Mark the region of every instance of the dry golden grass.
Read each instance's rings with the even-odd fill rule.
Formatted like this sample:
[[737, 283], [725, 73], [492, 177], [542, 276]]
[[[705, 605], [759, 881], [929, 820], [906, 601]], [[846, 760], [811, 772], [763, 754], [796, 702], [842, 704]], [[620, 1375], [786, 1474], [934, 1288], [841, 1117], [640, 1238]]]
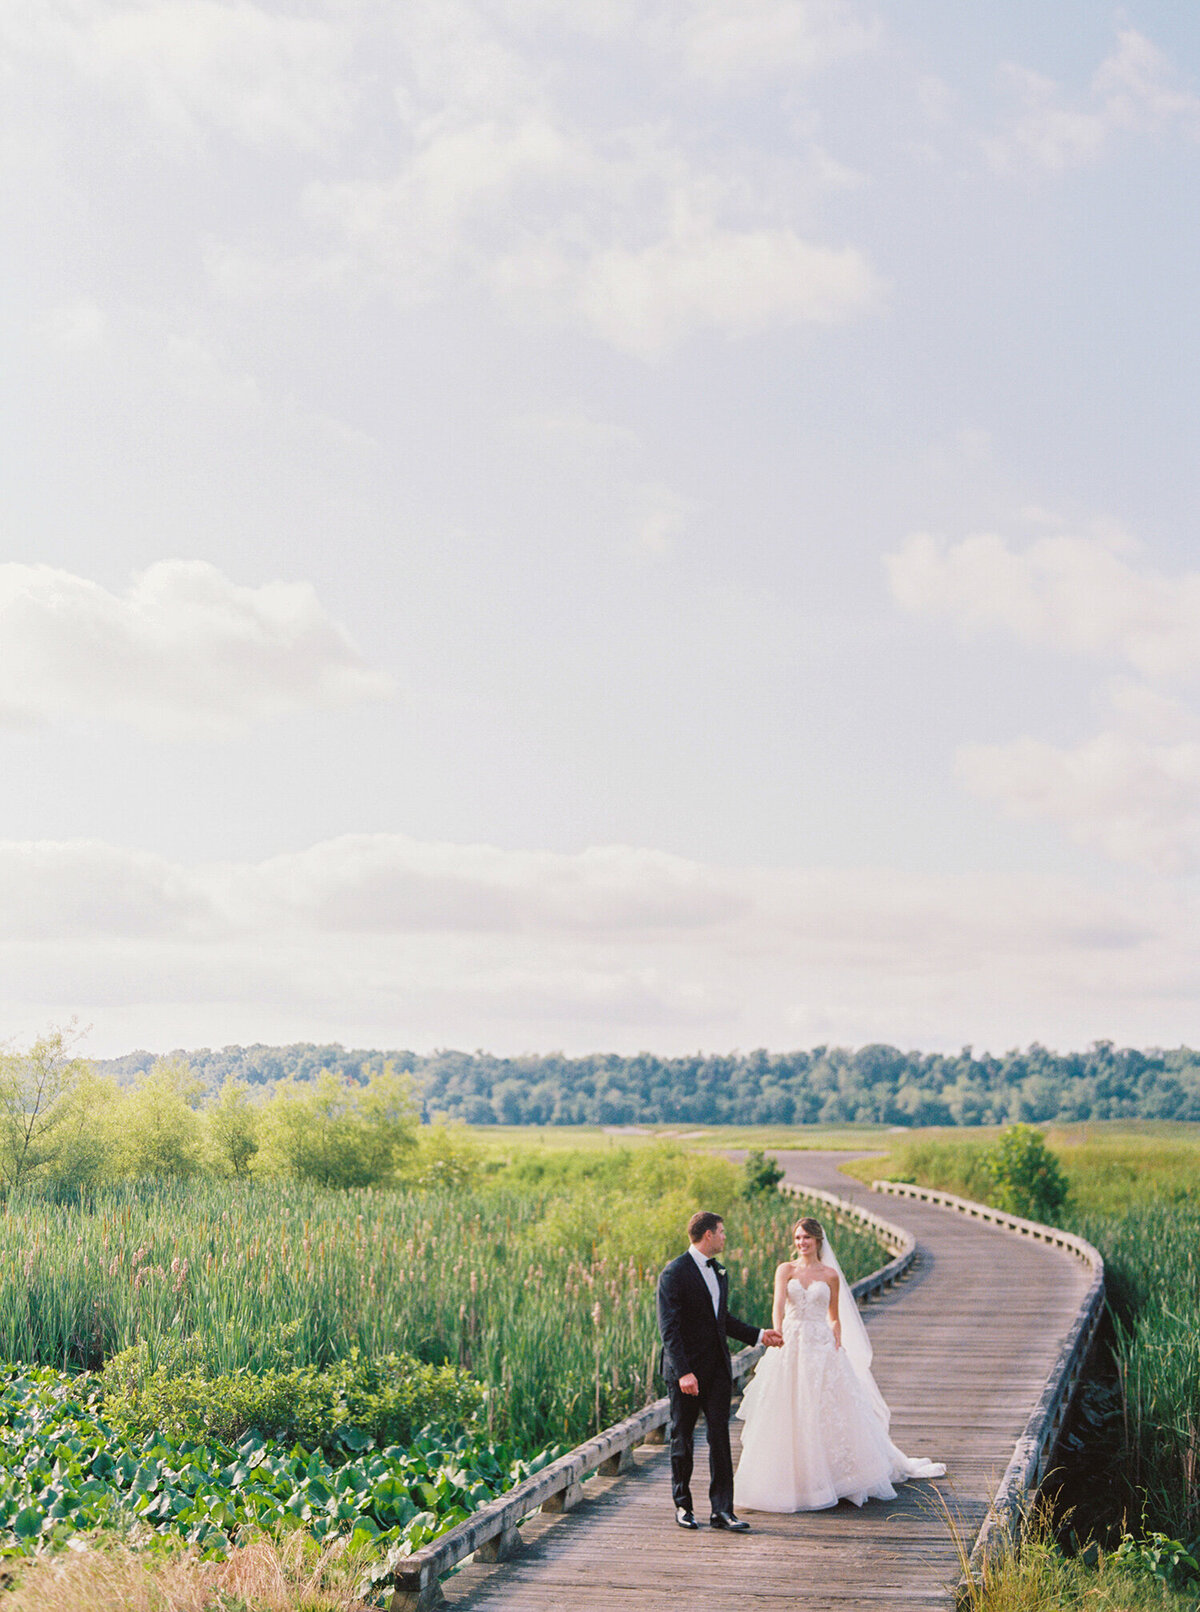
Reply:
[[80, 1545], [20, 1567], [14, 1585], [0, 1596], [3, 1612], [154, 1612], [366, 1612], [367, 1604], [353, 1594], [358, 1573], [346, 1558], [344, 1541], [319, 1551], [298, 1532], [278, 1544], [266, 1538], [254, 1539], [234, 1550], [225, 1561], [203, 1561], [195, 1548], [168, 1552], [137, 1550], [123, 1543], [100, 1541]]

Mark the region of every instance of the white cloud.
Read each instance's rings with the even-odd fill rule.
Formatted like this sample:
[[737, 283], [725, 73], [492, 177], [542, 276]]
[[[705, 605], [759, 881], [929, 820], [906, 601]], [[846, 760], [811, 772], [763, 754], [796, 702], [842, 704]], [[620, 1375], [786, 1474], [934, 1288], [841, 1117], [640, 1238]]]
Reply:
[[348, 125], [351, 108], [346, 70], [349, 35], [328, 20], [279, 14], [245, 0], [147, 0], [132, 4], [111, 0], [15, 0], [0, 28], [0, 42], [13, 57], [64, 63], [80, 81], [145, 110], [158, 126], [195, 141], [216, 130], [256, 145], [312, 150]]
[[526, 113], [510, 124], [491, 119], [446, 127], [440, 119], [422, 130], [410, 158], [391, 178], [315, 183], [306, 188], [303, 204], [307, 219], [337, 242], [343, 257], [326, 274], [365, 280], [402, 298], [420, 300], [433, 294], [448, 268], [466, 270], [477, 251], [487, 257], [489, 235], [508, 226], [515, 213], [515, 197], [538, 210], [545, 204], [530, 200], [539, 189], [552, 188], [587, 166], [588, 158], [558, 129], [542, 116]]
[[109, 320], [104, 310], [91, 300], [81, 299], [48, 309], [36, 323], [36, 332], [52, 347], [69, 352], [90, 352], [103, 347], [109, 335]]
[[[1195, 915], [1165, 885], [1148, 878], [1109, 898], [1074, 881], [1017, 875], [916, 876], [871, 869], [733, 868], [699, 864], [647, 848], [602, 846], [572, 854], [420, 842], [397, 835], [351, 835], [258, 863], [187, 865], [98, 842], [0, 846], [0, 974], [15, 1002], [38, 1005], [44, 1019], [80, 1012], [97, 1021], [107, 1049], [272, 1037], [393, 1045], [487, 1045], [508, 1052], [553, 1045], [624, 1050], [795, 1044], [799, 1025], [835, 1041], [899, 1040], [929, 1045], [1114, 1037], [1156, 1042], [1182, 1032], [1192, 986]], [[6, 1022], [22, 1031], [27, 1021], [0, 999]]]
[[599, 337], [644, 360], [657, 359], [699, 331], [714, 331], [731, 339], [754, 335], [774, 327], [806, 323], [835, 323], [877, 306], [883, 287], [863, 255], [852, 247], [830, 248], [806, 242], [789, 228], [732, 229], [687, 209], [677, 209], [665, 235], [646, 246], [611, 245], [579, 257], [548, 241], [502, 261], [498, 281], [509, 292], [553, 298], [561, 308], [576, 311]]
[[669, 554], [699, 507], [695, 501], [685, 497], [666, 485], [657, 483], [641, 487], [635, 495], [635, 531], [637, 545], [644, 554], [659, 557]]
[[647, 477], [649, 455], [637, 432], [611, 422], [571, 412], [517, 417], [510, 422], [512, 431], [520, 437], [523, 452], [537, 451], [545, 464], [547, 475], [568, 472], [573, 478], [573, 500], [586, 504], [606, 537], [622, 527], [628, 531], [627, 550], [642, 559], [661, 558], [672, 553], [703, 504], [665, 482]]
[[1135, 29], [1121, 30], [1115, 48], [1097, 69], [1085, 94], [1072, 102], [1052, 80], [1022, 68], [1009, 67], [1006, 72], [1022, 106], [1009, 127], [985, 145], [992, 165], [1001, 171], [1038, 170], [1057, 173], [1096, 160], [1114, 135], [1125, 133], [1155, 133], [1178, 132], [1191, 139], [1200, 138], [1200, 98], [1178, 87], [1175, 72], [1168, 57]]
[[95, 582], [46, 565], [0, 564], [0, 717], [19, 724], [78, 716], [122, 721], [155, 736], [227, 734], [287, 711], [387, 696], [390, 681], [366, 666], [345, 632], [322, 608], [310, 584], [274, 582], [258, 587], [237, 586], [207, 562], [174, 560], [157, 562], [136, 577], [126, 595], [116, 595]]
[[221, 412], [254, 413], [263, 409], [265, 401], [262, 389], [254, 376], [237, 370], [226, 357], [201, 338], [193, 334], [169, 334], [164, 340], [162, 354], [172, 378], [180, 390], [192, 399], [209, 404]]
[[967, 786], [982, 797], [998, 800], [1016, 817], [1046, 818], [1062, 825], [1073, 839], [1121, 861], [1133, 862], [1163, 874], [1190, 872], [1200, 866], [1200, 742], [1194, 740], [1158, 745], [1115, 731], [1105, 731], [1074, 747], [1060, 748], [1025, 736], [1005, 745], [965, 745], [957, 756], [957, 770]]
[[[414, 304], [479, 286], [525, 317], [573, 322], [639, 357], [656, 357], [696, 333], [711, 331], [736, 338], [778, 326], [852, 318], [877, 302], [880, 284], [861, 251], [812, 240], [812, 198], [860, 179], [819, 144], [815, 127], [796, 132], [795, 152], [782, 167], [743, 150], [728, 156], [689, 101], [677, 107], [681, 60], [710, 92], [802, 71], [871, 43], [876, 29], [842, 0], [705, 0], [670, 19], [634, 9], [632, 42], [641, 69], [666, 80], [654, 122], [633, 115], [597, 118], [585, 95], [571, 95], [577, 69], [572, 29], [606, 32], [619, 14], [603, 5], [583, 18], [553, 4], [510, 4], [505, 15], [468, 0], [416, 1], [387, 26], [352, 9], [321, 25], [338, 34], [327, 53], [322, 167], [298, 189], [296, 228], [276, 241], [208, 238], [202, 252], [213, 287], [230, 297], [366, 291]], [[231, 129], [263, 112], [254, 94], [231, 91], [212, 51], [192, 63], [185, 83], [159, 59], [180, 28], [167, 9], [149, 5], [138, 17], [129, 51], [155, 93], [157, 117]], [[232, 32], [252, 60], [291, 64], [283, 76], [300, 107], [307, 46], [249, 27], [254, 6], [187, 0], [188, 26]], [[389, 102], [355, 100], [359, 60], [377, 55]], [[264, 97], [281, 132], [292, 100], [279, 87]], [[356, 132], [353, 142], [333, 138], [344, 117]]]
[[0, 842], [0, 940], [68, 940], [80, 937], [167, 937], [178, 939], [213, 933], [221, 924], [215, 907], [194, 874], [152, 854], [128, 850], [91, 839], [61, 842]]
[[[479, 284], [536, 317], [580, 322], [603, 340], [650, 358], [705, 330], [737, 338], [778, 326], [849, 318], [876, 303], [880, 285], [861, 252], [812, 240], [811, 196], [858, 180], [806, 130], [782, 169], [743, 150], [731, 160], [691, 103], [696, 90], [754, 94], [761, 80], [790, 79], [875, 42], [878, 27], [847, 0], [696, 0], [667, 15], [608, 3], [581, 10], [552, 0], [511, 0], [500, 8], [470, 0], [414, 0], [399, 13], [353, 5], [296, 16], [245, 0], [18, 0], [0, 26], [0, 49], [14, 74], [65, 72], [150, 125], [205, 147], [216, 137], [321, 156], [320, 166], [285, 169], [272, 181], [284, 213], [240, 240], [209, 235], [199, 246], [213, 285], [228, 296], [380, 291], [407, 303], [442, 297], [452, 288]], [[662, 82], [655, 115], [598, 116], [575, 85], [582, 35], [623, 31], [643, 70]], [[90, 107], [64, 123], [63, 140], [112, 119]], [[680, 66], [695, 80], [680, 106]]]
[[720, 85], [751, 79], [811, 72], [840, 58], [872, 48], [881, 36], [880, 24], [843, 0], [698, 0], [682, 23], [681, 32], [685, 65], [695, 76]]
[[[460, 122], [450, 113], [417, 130], [413, 152], [392, 178], [313, 184], [305, 194], [306, 215], [336, 244], [337, 257], [322, 271], [331, 278], [364, 279], [402, 299], [419, 300], [436, 293], [448, 272], [475, 277], [525, 316], [581, 322], [602, 340], [644, 359], [655, 359], [697, 332], [712, 330], [734, 339], [801, 322], [835, 323], [876, 307], [882, 285], [861, 251], [812, 243], [784, 224], [734, 225], [722, 222], [721, 213], [733, 199], [724, 184], [645, 131], [630, 131], [607, 152], [545, 111], [526, 111], [518, 118]], [[845, 183], [845, 170], [826, 161], [827, 185]], [[747, 212], [746, 197], [737, 196], [738, 211]]]
[[356, 936], [368, 944], [388, 935], [432, 944], [440, 934], [504, 951], [510, 941], [592, 956], [597, 946], [652, 947], [665, 956], [678, 945], [728, 948], [756, 966], [780, 949], [795, 963], [880, 964], [911, 974], [976, 965], [981, 955], [1046, 951], [1064, 943], [1135, 947], [1154, 931], [1147, 914], [1080, 890], [1054, 879], [996, 875], [918, 876], [873, 869], [733, 868], [703, 864], [649, 848], [609, 845], [568, 853], [416, 840], [400, 834], [356, 834], [319, 842], [303, 851], [255, 862], [190, 864], [98, 841], [0, 842], [0, 912], [7, 936], [47, 939], [156, 937], [207, 943], [286, 935], [290, 945]]
[[1200, 670], [1200, 571], [1171, 576], [1132, 564], [1113, 544], [1066, 536], [1040, 539], [1018, 553], [999, 535], [979, 534], [945, 545], [926, 534], [916, 534], [886, 561], [894, 597], [906, 610], [948, 620], [966, 634], [1005, 628], [1026, 641], [1125, 662], [1147, 676], [1179, 676]]
[[[1127, 539], [1041, 538], [1019, 553], [994, 534], [978, 534], [948, 546], [920, 533], [887, 560], [893, 594], [910, 611], [950, 621], [966, 634], [1005, 629], [1027, 642], [1129, 666], [1150, 680], [1187, 680], [1200, 671], [1200, 571], [1172, 577], [1132, 562]], [[1200, 867], [1200, 720], [1189, 705], [1150, 682], [1118, 679], [1110, 685], [1111, 725], [1077, 745], [1061, 746], [1027, 735], [1002, 744], [964, 744], [956, 756], [956, 773], [973, 794], [998, 802], [1015, 817], [1056, 822], [1075, 842], [1167, 875]]]
[[504, 851], [492, 847], [415, 842], [401, 835], [345, 835], [298, 855], [272, 859], [237, 882], [250, 904], [323, 929], [371, 931], [471, 930], [614, 930], [691, 927], [728, 920], [740, 903], [736, 894], [695, 863], [661, 853], [618, 846], [594, 847], [576, 855]]

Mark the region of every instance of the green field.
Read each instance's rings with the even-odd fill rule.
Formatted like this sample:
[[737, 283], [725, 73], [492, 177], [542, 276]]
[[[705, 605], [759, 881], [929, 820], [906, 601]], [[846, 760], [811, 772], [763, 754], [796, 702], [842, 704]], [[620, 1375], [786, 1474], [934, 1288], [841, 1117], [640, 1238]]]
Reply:
[[606, 1127], [559, 1125], [530, 1127], [490, 1125], [462, 1127], [471, 1140], [490, 1156], [506, 1156], [532, 1148], [571, 1150], [617, 1149], [659, 1142], [691, 1149], [799, 1149], [844, 1150], [886, 1148], [900, 1132], [898, 1127], [865, 1123], [805, 1126], [755, 1125], [737, 1126], [659, 1125]]

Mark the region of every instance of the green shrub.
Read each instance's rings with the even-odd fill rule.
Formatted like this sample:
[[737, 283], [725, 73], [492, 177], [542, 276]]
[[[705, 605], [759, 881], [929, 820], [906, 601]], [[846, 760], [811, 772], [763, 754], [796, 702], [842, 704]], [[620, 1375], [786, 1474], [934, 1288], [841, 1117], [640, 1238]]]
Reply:
[[394, 1182], [406, 1153], [414, 1147], [418, 1105], [412, 1078], [388, 1064], [362, 1085], [341, 1078], [323, 1068], [314, 1081], [281, 1080], [262, 1110], [260, 1122], [265, 1169], [327, 1187], [351, 1188]]
[[1142, 1538], [1125, 1535], [1113, 1557], [1114, 1562], [1177, 1591], [1186, 1592], [1200, 1584], [1200, 1566], [1193, 1552], [1197, 1547], [1189, 1548], [1180, 1541], [1172, 1539], [1161, 1533], [1154, 1532]]
[[767, 1157], [761, 1149], [749, 1151], [743, 1163], [743, 1193], [746, 1199], [775, 1192], [785, 1173], [774, 1157]]
[[485, 1401], [484, 1387], [459, 1366], [423, 1364], [408, 1354], [366, 1358], [357, 1350], [326, 1367], [298, 1366], [261, 1372], [210, 1373], [195, 1348], [181, 1344], [161, 1346], [154, 1357], [144, 1341], [112, 1359], [100, 1376], [105, 1420], [130, 1437], [159, 1432], [173, 1438], [216, 1439], [234, 1445], [251, 1429], [268, 1438], [334, 1453], [362, 1448], [371, 1437], [381, 1446], [408, 1444], [419, 1429], [432, 1425], [448, 1433], [472, 1426]]
[[1068, 1196], [1068, 1184], [1056, 1157], [1047, 1146], [1043, 1133], [1021, 1123], [1006, 1129], [984, 1153], [981, 1165], [994, 1188], [989, 1199], [1006, 1212], [1034, 1220], [1049, 1221], [1061, 1210]]
[[121, 1101], [116, 1158], [122, 1173], [136, 1178], [154, 1180], [195, 1177], [203, 1168], [203, 1122], [197, 1110], [204, 1088], [185, 1061], [177, 1058], [160, 1058], [139, 1079], [132, 1091]]
[[400, 1178], [404, 1185], [420, 1190], [456, 1191], [475, 1187], [485, 1171], [483, 1150], [461, 1122], [451, 1124], [436, 1122], [417, 1132], [415, 1149], [404, 1159], [400, 1167]]

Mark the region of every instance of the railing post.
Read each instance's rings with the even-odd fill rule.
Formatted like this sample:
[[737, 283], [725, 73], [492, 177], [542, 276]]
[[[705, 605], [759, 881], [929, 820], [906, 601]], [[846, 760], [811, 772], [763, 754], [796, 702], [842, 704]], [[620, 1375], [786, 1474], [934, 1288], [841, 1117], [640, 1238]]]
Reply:
[[432, 1612], [446, 1604], [441, 1588], [439, 1575], [435, 1574], [429, 1578], [422, 1570], [419, 1584], [398, 1583], [394, 1589], [389, 1612]]
[[582, 1485], [577, 1479], [568, 1483], [564, 1488], [549, 1496], [542, 1504], [540, 1509], [544, 1513], [559, 1514], [573, 1509], [583, 1498]]
[[501, 1562], [508, 1559], [520, 1549], [522, 1542], [519, 1530], [515, 1525], [481, 1544], [474, 1553], [476, 1561], [491, 1563]]
[[608, 1476], [618, 1476], [635, 1468], [636, 1464], [633, 1454], [632, 1447], [627, 1445], [600, 1464], [599, 1473]]

